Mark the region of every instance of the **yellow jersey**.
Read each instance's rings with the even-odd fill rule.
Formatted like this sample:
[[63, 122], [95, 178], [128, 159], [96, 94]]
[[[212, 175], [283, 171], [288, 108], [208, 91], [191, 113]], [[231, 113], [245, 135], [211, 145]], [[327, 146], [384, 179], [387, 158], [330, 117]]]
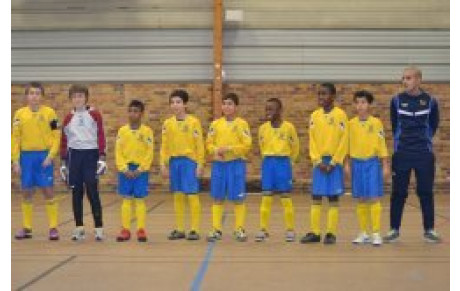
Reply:
[[175, 116], [170, 117], [164, 121], [162, 129], [162, 141], [160, 153], [160, 165], [164, 166], [169, 164], [170, 157], [187, 157], [196, 162], [200, 168], [204, 163], [204, 144], [202, 128], [200, 121], [195, 117], [187, 114], [184, 120], [177, 120]]
[[15, 113], [13, 119], [12, 140], [11, 142], [12, 146], [11, 153], [13, 162], [18, 162], [21, 151], [48, 151], [48, 157], [53, 158], [58, 154], [60, 143], [60, 135], [61, 135], [59, 122], [55, 112], [52, 108], [45, 106], [40, 106], [37, 111], [32, 111], [29, 106], [18, 109]]
[[291, 158], [291, 161], [297, 161], [299, 154], [299, 141], [297, 133], [295, 127], [289, 122], [283, 120], [279, 128], [274, 128], [269, 120], [259, 127], [258, 136], [259, 144], [262, 157], [263, 156], [287, 156]]
[[115, 147], [115, 152], [116, 166], [119, 172], [126, 172], [130, 163], [139, 165], [138, 170], [142, 172], [149, 171], [153, 162], [154, 152], [154, 141], [153, 132], [151, 128], [145, 125], [141, 125], [138, 129], [132, 129], [129, 124], [120, 128], [117, 135]]
[[367, 120], [361, 121], [358, 116], [350, 120], [349, 125], [349, 150], [351, 158], [366, 159], [377, 156], [381, 158], [389, 156], [385, 140], [385, 135], [382, 123], [377, 117], [369, 116]]
[[309, 145], [310, 157], [314, 165], [318, 165], [321, 161], [322, 157], [327, 156], [331, 156], [332, 158], [331, 164], [343, 164], [344, 159], [348, 152], [348, 121], [346, 113], [342, 109], [335, 107], [328, 113], [324, 112], [323, 108], [320, 108], [314, 111], [311, 115], [309, 126]]
[[[221, 117], [211, 123], [206, 140], [206, 145], [208, 153], [212, 156], [213, 160], [228, 161], [239, 159], [246, 159], [252, 144], [252, 140], [248, 124], [244, 119], [238, 117], [231, 121], [227, 121], [225, 117]], [[222, 159], [216, 159], [216, 151], [223, 147], [227, 147], [230, 149], [224, 155]]]

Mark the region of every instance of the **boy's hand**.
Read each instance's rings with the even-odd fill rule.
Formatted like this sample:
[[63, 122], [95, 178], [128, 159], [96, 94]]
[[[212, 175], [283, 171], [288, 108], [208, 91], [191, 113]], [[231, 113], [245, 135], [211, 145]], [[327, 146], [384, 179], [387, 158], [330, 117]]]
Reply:
[[62, 181], [66, 182], [67, 184], [68, 170], [65, 164], [63, 164], [60, 168], [60, 174]]
[[101, 175], [105, 174], [105, 173], [107, 169], [107, 165], [105, 161], [103, 160], [99, 160], [97, 163], [97, 175]]
[[21, 174], [21, 168], [19, 163], [18, 162], [14, 162], [12, 165], [13, 170], [14, 174], [19, 175]]
[[166, 179], [167, 179], [169, 174], [168, 172], [168, 168], [167, 170], [166, 165], [165, 167], [164, 165], [160, 167], [160, 171], [163, 178]]
[[216, 153], [219, 159], [224, 159], [225, 152], [226, 153], [231, 149], [228, 147], [222, 147], [218, 149], [217, 149]]
[[125, 176], [129, 179], [130, 179], [134, 178], [133, 173], [132, 171], [128, 170], [127, 169], [124, 173]]
[[322, 172], [324, 173], [328, 173], [328, 166], [330, 166], [323, 163], [320, 163], [318, 166], [321, 171]]
[[43, 161], [42, 166], [43, 167], [48, 167], [50, 164], [51, 166], [52, 160], [50, 157], [48, 157]]
[[137, 170], [131, 171], [132, 175], [132, 178], [135, 178], [139, 176], [141, 172], [140, 171], [136, 169]]
[[202, 170], [204, 170], [202, 166], [198, 166], [196, 170], [196, 175], [197, 177], [201, 177], [202, 176], [204, 171]]

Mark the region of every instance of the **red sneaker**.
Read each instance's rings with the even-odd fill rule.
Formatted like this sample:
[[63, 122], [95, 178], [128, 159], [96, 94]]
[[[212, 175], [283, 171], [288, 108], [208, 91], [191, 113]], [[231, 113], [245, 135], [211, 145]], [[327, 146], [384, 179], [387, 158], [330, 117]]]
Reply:
[[120, 233], [117, 237], [117, 241], [120, 242], [126, 241], [130, 239], [131, 235], [130, 231], [127, 229], [125, 229], [123, 228]]
[[147, 238], [145, 230], [141, 228], [137, 232], [137, 238], [139, 242], [146, 242], [147, 240]]

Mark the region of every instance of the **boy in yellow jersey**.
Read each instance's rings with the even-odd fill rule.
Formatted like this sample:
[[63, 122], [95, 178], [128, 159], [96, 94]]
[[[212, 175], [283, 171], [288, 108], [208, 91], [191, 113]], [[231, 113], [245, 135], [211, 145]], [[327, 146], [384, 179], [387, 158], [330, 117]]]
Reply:
[[[377, 247], [382, 244], [382, 239], [380, 235], [380, 226], [381, 204], [379, 199], [383, 194], [383, 186], [384, 176], [389, 176], [388, 154], [382, 122], [378, 118], [371, 116], [369, 110], [374, 98], [370, 92], [364, 90], [354, 93], [354, 101], [356, 108], [357, 116], [350, 120], [349, 125], [350, 142], [349, 147], [349, 152], [351, 160], [352, 194], [354, 198], [358, 199], [357, 209], [356, 209], [361, 232], [352, 243], [359, 244], [371, 243]], [[369, 215], [372, 226], [372, 237], [368, 235]], [[345, 169], [348, 174], [350, 170], [347, 164]]]
[[[174, 197], [174, 206], [176, 221], [176, 228], [172, 231], [168, 237], [169, 240], [187, 239], [188, 240], [199, 240], [200, 223], [201, 215], [201, 207], [198, 193], [199, 191], [199, 177], [203, 174], [204, 158], [204, 145], [202, 129], [200, 121], [193, 115], [187, 114], [186, 109], [189, 98], [188, 92], [182, 90], [176, 90], [171, 93], [169, 100], [171, 109], [174, 115], [166, 120], [163, 125], [162, 134], [162, 142], [160, 154], [160, 159], [161, 171], [164, 178], [169, 176], [170, 184], [170, 189]], [[184, 217], [185, 207], [185, 196], [187, 196], [189, 202], [191, 219], [190, 230], [187, 236], [185, 234]]]
[[24, 239], [32, 238], [32, 198], [35, 188], [41, 188], [46, 200], [46, 210], [49, 221], [49, 240], [59, 240], [59, 235], [57, 230], [58, 212], [58, 207], [53, 190], [54, 181], [53, 174], [53, 160], [58, 153], [60, 142], [60, 126], [55, 111], [51, 108], [46, 106], [40, 105], [40, 100], [44, 93], [44, 87], [39, 83], [33, 82], [28, 84], [25, 90], [28, 105], [16, 111], [14, 115], [12, 134], [12, 158], [13, 170], [16, 175], [20, 175], [23, 194], [22, 205], [21, 205], [23, 217], [23, 228], [16, 233], [15, 238], [19, 240]]
[[236, 116], [236, 110], [239, 103], [239, 99], [237, 95], [233, 93], [229, 93], [223, 98], [222, 109], [224, 116], [212, 122], [209, 129], [206, 142], [207, 151], [212, 156], [211, 187], [211, 196], [214, 200], [212, 208], [212, 230], [208, 236], [208, 241], [213, 242], [222, 238], [222, 226], [223, 202], [227, 199], [234, 203], [235, 220], [234, 237], [237, 241], [245, 242], [247, 238], [244, 227], [246, 211], [244, 201], [246, 197], [246, 157], [251, 147], [252, 141], [248, 124], [245, 120]]
[[344, 194], [343, 164], [344, 159], [348, 152], [348, 122], [346, 114], [343, 110], [334, 105], [334, 100], [336, 96], [336, 89], [334, 85], [330, 83], [324, 83], [320, 85], [318, 92], [318, 100], [321, 107], [313, 112], [310, 119], [309, 132], [309, 146], [310, 156], [313, 165], [312, 186], [311, 225], [311, 231], [301, 239], [301, 243], [317, 243], [321, 241], [321, 233], [320, 229], [321, 219], [322, 198], [327, 196], [329, 204], [326, 235], [324, 239], [324, 244], [335, 244], [338, 221], [338, 207], [339, 197]]
[[145, 230], [146, 208], [144, 199], [148, 194], [149, 172], [152, 164], [154, 151], [154, 143], [153, 132], [151, 128], [141, 123], [142, 118], [145, 106], [140, 100], [132, 100], [128, 107], [129, 124], [124, 126], [119, 129], [115, 146], [116, 160], [116, 164], [118, 171], [118, 192], [123, 198], [121, 207], [122, 229], [120, 234], [116, 240], [120, 242], [129, 240], [131, 236], [130, 229], [132, 205], [133, 198], [135, 202], [135, 211], [137, 222], [137, 238], [139, 242], [147, 242], [147, 236]]
[[295, 241], [294, 223], [294, 211], [291, 198], [289, 195], [292, 189], [292, 163], [297, 160], [299, 153], [299, 140], [295, 128], [290, 122], [283, 120], [281, 116], [282, 110], [282, 102], [277, 98], [272, 98], [267, 101], [266, 108], [266, 116], [267, 122], [260, 126], [258, 135], [260, 150], [263, 157], [261, 174], [262, 192], [262, 200], [260, 208], [260, 230], [256, 237], [257, 242], [265, 241], [269, 237], [268, 228], [272, 202], [274, 194], [279, 194], [284, 210], [284, 219], [286, 231], [285, 238], [286, 242], [291, 242]]

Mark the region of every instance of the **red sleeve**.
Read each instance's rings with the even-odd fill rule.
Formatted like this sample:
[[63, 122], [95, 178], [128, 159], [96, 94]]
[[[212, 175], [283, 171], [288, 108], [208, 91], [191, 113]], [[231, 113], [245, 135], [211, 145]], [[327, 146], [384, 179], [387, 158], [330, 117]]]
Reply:
[[97, 125], [97, 136], [99, 153], [102, 157], [106, 155], [106, 142], [103, 124], [102, 116], [99, 111], [95, 110], [91, 110], [90, 113]]
[[60, 147], [60, 155], [62, 160], [66, 160], [67, 158], [67, 137], [65, 133], [65, 128], [67, 127], [71, 120], [74, 114], [70, 113], [65, 116], [62, 126], [61, 140]]

